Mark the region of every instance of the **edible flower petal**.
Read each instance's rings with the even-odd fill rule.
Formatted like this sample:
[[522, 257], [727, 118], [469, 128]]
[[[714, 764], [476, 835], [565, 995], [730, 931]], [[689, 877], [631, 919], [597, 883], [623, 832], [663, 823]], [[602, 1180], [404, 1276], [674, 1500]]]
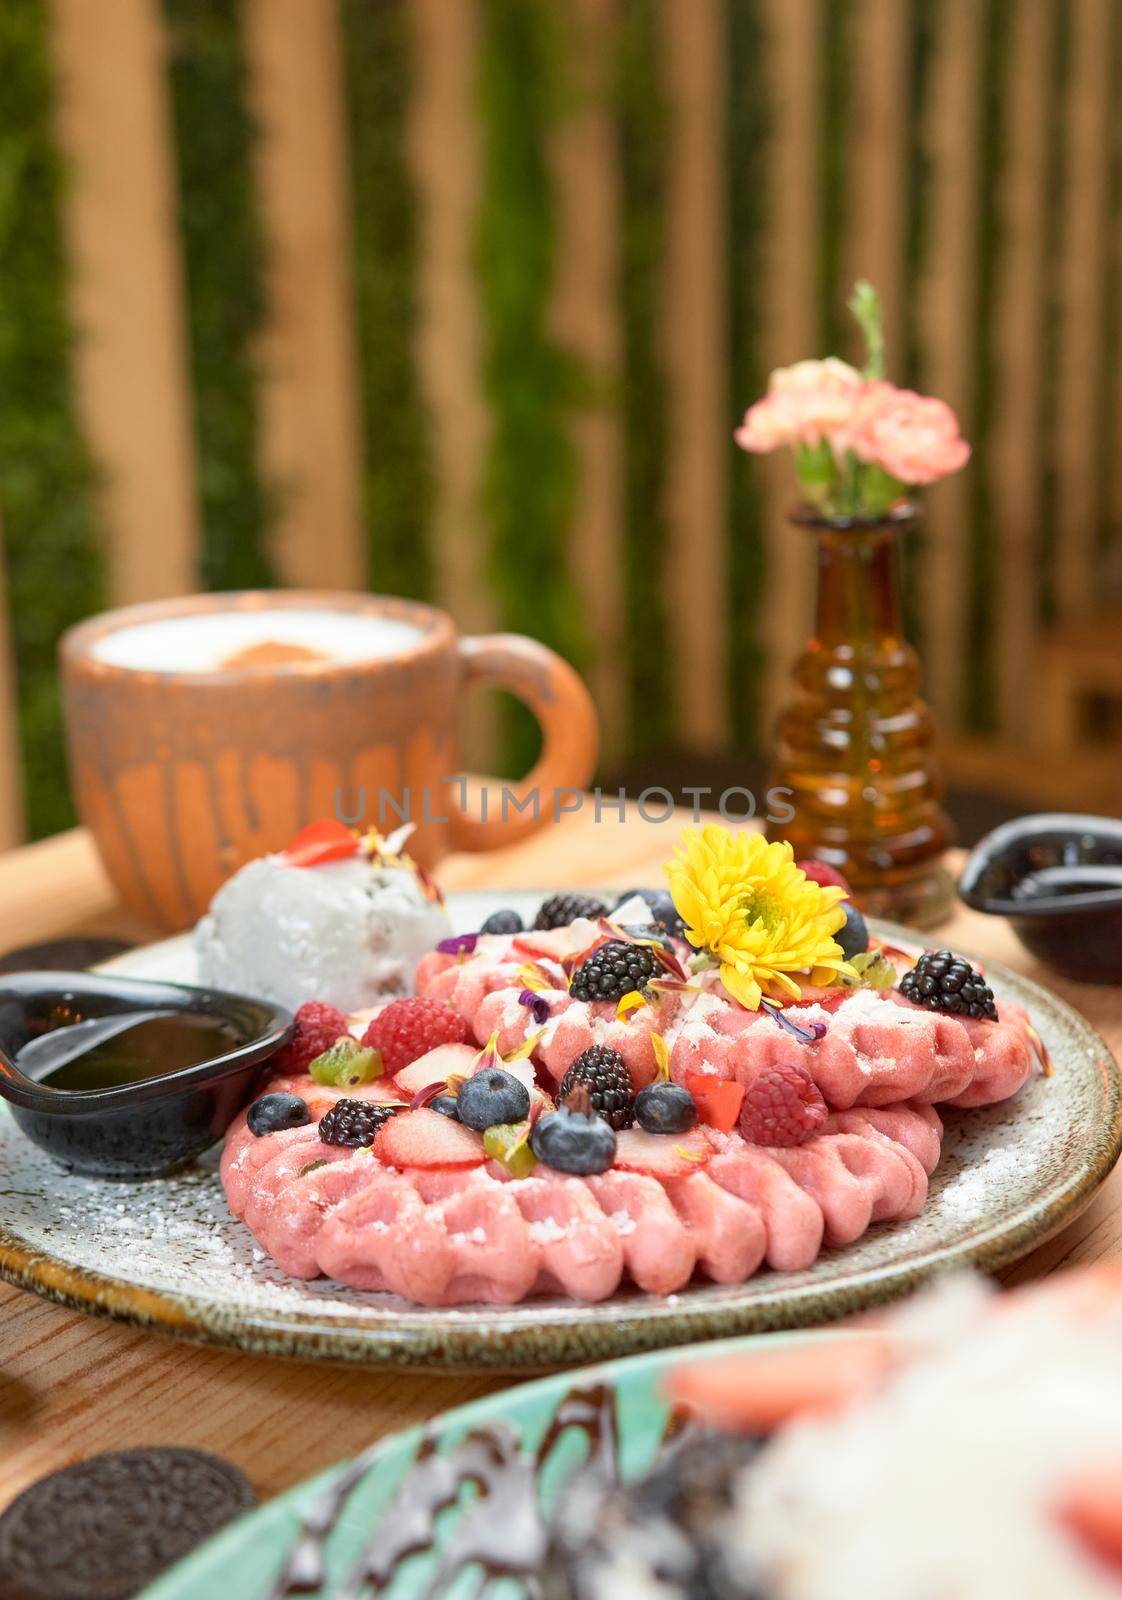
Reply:
[[651, 1046], [654, 1054], [657, 1068], [657, 1081], [668, 1081], [670, 1077], [669, 1065], [670, 1061], [670, 1052], [666, 1041], [662, 1034], [652, 1031], [650, 1035]]
[[435, 948], [439, 953], [453, 955], [464, 955], [472, 953], [475, 949], [479, 937], [478, 933], [473, 932], [448, 937], [438, 942]]
[[761, 1008], [765, 1010], [775, 1022], [802, 1042], [808, 1044], [815, 1043], [827, 1033], [827, 1023], [820, 1021], [798, 1023], [779, 1007], [765, 1000], [761, 1000]]
[[616, 1009], [617, 1018], [621, 1021], [625, 1021], [632, 1013], [648, 1004], [645, 996], [641, 991], [632, 990], [625, 994], [619, 999]]
[[549, 1001], [542, 995], [534, 992], [528, 988], [523, 988], [519, 994], [518, 999], [519, 1003], [530, 1011], [534, 1021], [540, 1025], [545, 1023], [549, 1020], [551, 1013]]

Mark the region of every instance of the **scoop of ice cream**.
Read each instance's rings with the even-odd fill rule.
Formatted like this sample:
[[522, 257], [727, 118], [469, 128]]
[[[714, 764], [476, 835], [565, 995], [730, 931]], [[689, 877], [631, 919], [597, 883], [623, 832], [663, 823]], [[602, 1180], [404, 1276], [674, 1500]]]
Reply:
[[312, 867], [292, 867], [275, 855], [250, 861], [220, 888], [195, 933], [201, 983], [267, 999], [293, 1009], [308, 999], [323, 1000], [349, 1013], [410, 992], [418, 959], [452, 931], [447, 914], [410, 868], [357, 856]]

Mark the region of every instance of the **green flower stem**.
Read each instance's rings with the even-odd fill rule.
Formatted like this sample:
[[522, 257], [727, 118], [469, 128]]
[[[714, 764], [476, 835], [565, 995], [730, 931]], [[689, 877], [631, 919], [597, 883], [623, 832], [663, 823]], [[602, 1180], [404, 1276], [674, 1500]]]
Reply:
[[883, 380], [886, 376], [885, 345], [882, 310], [879, 297], [872, 285], [866, 279], [860, 279], [855, 284], [853, 293], [847, 304], [862, 332], [866, 346], [866, 359], [863, 371], [867, 380]]

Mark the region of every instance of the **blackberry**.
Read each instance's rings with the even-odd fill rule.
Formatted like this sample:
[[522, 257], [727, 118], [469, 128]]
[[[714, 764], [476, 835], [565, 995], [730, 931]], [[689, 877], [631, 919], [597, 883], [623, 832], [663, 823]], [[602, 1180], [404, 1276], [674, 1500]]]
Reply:
[[491, 935], [512, 935], [521, 933], [524, 929], [523, 920], [519, 913], [511, 909], [501, 909], [489, 915], [480, 926], [480, 933]]
[[606, 914], [607, 908], [604, 902], [596, 897], [576, 892], [555, 894], [544, 901], [537, 914], [534, 924], [534, 930], [547, 930], [566, 926], [580, 918], [596, 919]]
[[608, 1046], [592, 1045], [572, 1062], [562, 1079], [558, 1091], [558, 1103], [564, 1106], [572, 1092], [581, 1084], [588, 1090], [592, 1111], [617, 1131], [631, 1127], [634, 1119], [634, 1096], [630, 1074], [619, 1052]]
[[342, 1098], [325, 1114], [319, 1124], [319, 1136], [323, 1142], [339, 1146], [366, 1147], [372, 1145], [377, 1134], [396, 1111], [397, 1107], [360, 1100]]
[[921, 956], [914, 967], [901, 978], [898, 987], [901, 994], [916, 1005], [953, 1015], [997, 1021], [998, 1015], [992, 991], [977, 970], [963, 958], [946, 949], [929, 951]]
[[642, 991], [656, 974], [657, 966], [655, 955], [649, 945], [622, 941], [610, 941], [596, 949], [573, 973], [568, 990], [573, 998], [583, 1001], [616, 1001], [632, 991]]

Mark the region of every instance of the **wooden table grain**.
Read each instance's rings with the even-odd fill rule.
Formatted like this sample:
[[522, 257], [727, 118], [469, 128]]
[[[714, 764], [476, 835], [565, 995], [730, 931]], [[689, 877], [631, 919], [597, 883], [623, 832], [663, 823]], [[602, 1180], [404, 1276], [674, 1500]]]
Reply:
[[[175, 1442], [217, 1450], [244, 1469], [264, 1499], [384, 1435], [518, 1380], [494, 1375], [407, 1374], [298, 1363], [199, 1347], [72, 1312], [0, 1283], [0, 1507], [36, 1476], [101, 1449]], [[685, 817], [650, 824], [633, 815], [621, 824], [609, 814], [597, 824], [590, 807], [511, 849], [484, 856], [449, 857], [438, 875], [446, 888], [655, 884]], [[93, 932], [139, 938], [145, 932], [122, 916], [87, 835], [79, 830], [0, 858], [0, 951], [17, 944]], [[960, 907], [937, 932], [938, 939], [1013, 968], [1052, 987], [1093, 1023], [1117, 1052], [1122, 1045], [1122, 991], [1059, 979], [1025, 953], [1005, 926]], [[1122, 1257], [1122, 1165], [1076, 1222], [1003, 1275], [1010, 1282], [1024, 1281], [1068, 1264]]]

